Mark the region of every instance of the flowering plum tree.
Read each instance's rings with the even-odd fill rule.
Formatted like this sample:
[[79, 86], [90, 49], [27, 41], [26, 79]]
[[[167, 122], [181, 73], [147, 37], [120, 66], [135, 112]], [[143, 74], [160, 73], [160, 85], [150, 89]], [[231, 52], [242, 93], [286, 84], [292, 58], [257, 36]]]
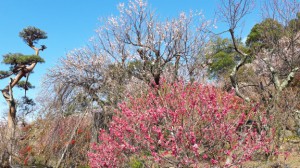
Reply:
[[161, 167], [165, 166], [180, 167], [209, 167], [209, 165], [218, 165], [224, 167], [239, 165], [243, 162], [251, 159], [254, 154], [261, 153], [269, 153], [271, 148], [272, 130], [259, 129], [268, 123], [264, 116], [262, 124], [256, 127], [244, 127], [249, 118], [253, 118], [259, 109], [257, 105], [251, 106], [244, 104], [242, 99], [238, 98], [232, 93], [223, 92], [215, 87], [207, 86], [202, 85], [196, 82], [192, 83], [177, 82], [173, 84], [162, 82], [161, 87], [156, 90], [150, 88], [148, 93], [143, 94], [139, 97], [130, 97], [128, 102], [123, 102], [120, 106], [120, 110], [116, 110], [112, 120], [109, 125], [109, 131], [101, 130], [99, 135], [100, 143], [92, 145], [89, 155], [90, 163], [90, 167], [121, 167], [129, 163], [132, 158], [137, 157], [139, 161], [147, 166], [155, 165]]
[[[204, 60], [203, 53], [209, 33], [206, 31], [210, 24], [209, 21], [205, 21], [203, 15], [199, 13], [192, 12], [188, 14], [184, 13], [181, 13], [178, 18], [164, 21], [159, 21], [157, 17], [153, 11], [149, 10], [147, 3], [142, 0], [136, 0], [132, 1], [129, 1], [128, 5], [121, 3], [119, 7], [120, 16], [110, 17], [105, 24], [97, 30], [97, 36], [94, 40], [104, 52], [103, 54], [107, 55], [124, 69], [130, 65], [132, 65], [132, 74], [137, 78], [147, 82], [154, 81], [157, 86], [167, 66], [171, 66], [173, 70], [172, 73], [173, 78], [177, 78], [180, 68], [185, 71], [188, 78], [195, 78], [202, 73], [196, 73], [197, 71], [201, 71], [201, 66]], [[131, 63], [135, 61], [135, 65]]]

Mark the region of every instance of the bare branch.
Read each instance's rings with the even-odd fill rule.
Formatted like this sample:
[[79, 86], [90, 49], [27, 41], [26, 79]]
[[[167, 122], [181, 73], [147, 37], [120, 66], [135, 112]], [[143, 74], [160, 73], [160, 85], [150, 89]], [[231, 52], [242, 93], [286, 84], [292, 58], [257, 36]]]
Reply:
[[251, 11], [254, 7], [254, 0], [221, 0], [221, 5], [219, 8], [220, 14], [220, 18], [224, 18], [222, 20], [228, 24], [230, 28], [230, 29], [234, 30], [237, 26], [241, 20], [244, 16], [251, 12]]

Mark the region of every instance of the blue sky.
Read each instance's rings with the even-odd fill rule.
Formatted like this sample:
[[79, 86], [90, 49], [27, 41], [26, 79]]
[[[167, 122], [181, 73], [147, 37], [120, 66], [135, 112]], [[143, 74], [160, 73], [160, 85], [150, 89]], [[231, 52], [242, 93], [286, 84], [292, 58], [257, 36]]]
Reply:
[[[117, 5], [121, 2], [128, 2], [117, 0], [0, 0], [0, 54], [1, 56], [10, 52], [15, 53], [31, 54], [34, 52], [18, 37], [18, 33], [24, 28], [28, 26], [35, 26], [45, 31], [48, 35], [48, 39], [40, 41], [40, 44], [44, 44], [49, 48], [40, 54], [44, 58], [46, 62], [37, 66], [34, 71], [35, 73], [31, 75], [30, 80], [36, 87], [36, 89], [29, 91], [29, 95], [33, 97], [38, 93], [41, 80], [43, 76], [49, 68], [55, 66], [60, 58], [64, 57], [67, 52], [73, 49], [81, 47], [88, 43], [89, 38], [93, 36], [96, 28], [101, 25], [99, 18], [105, 18], [112, 15], [117, 15]], [[148, 3], [152, 9], [155, 9], [160, 18], [171, 18], [176, 16], [183, 11], [195, 10], [202, 11], [207, 19], [213, 19], [218, 5], [218, 0], [148, 0]], [[242, 36], [245, 37], [249, 32], [253, 25], [259, 21], [259, 12], [257, 10], [248, 16], [243, 28]], [[2, 112], [5, 112], [6, 104], [2, 96], [0, 96], [0, 117]], [[8, 83], [8, 79], [0, 80], [0, 89], [3, 89]], [[217, 26], [220, 27], [214, 32], [221, 32], [225, 30], [224, 25], [218, 22]], [[15, 88], [14, 92], [19, 96], [24, 93]], [[0, 70], [5, 70], [6, 67], [0, 63]]]

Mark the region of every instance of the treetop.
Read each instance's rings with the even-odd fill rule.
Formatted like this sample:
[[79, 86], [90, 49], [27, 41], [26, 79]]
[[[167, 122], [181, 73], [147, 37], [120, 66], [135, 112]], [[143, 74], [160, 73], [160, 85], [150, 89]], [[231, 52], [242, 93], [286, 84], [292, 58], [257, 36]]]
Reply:
[[28, 27], [23, 29], [19, 34], [19, 35], [24, 41], [26, 43], [31, 47], [32, 47], [34, 43], [35, 44], [41, 39], [46, 39], [47, 37], [47, 33], [43, 31], [38, 28], [32, 26], [28, 26]]

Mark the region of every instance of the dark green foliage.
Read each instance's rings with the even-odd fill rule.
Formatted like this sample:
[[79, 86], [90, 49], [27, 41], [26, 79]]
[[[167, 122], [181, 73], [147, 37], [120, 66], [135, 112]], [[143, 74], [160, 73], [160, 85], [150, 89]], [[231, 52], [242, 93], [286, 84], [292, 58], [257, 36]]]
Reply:
[[20, 81], [17, 83], [17, 87], [27, 90], [30, 89], [35, 88], [31, 83], [27, 81], [28, 82], [24, 81]]
[[263, 49], [277, 49], [281, 38], [284, 37], [290, 38], [294, 38], [295, 34], [296, 33], [300, 31], [300, 13], [297, 13], [297, 14], [296, 18], [289, 21], [285, 26], [275, 20], [270, 18], [266, 19], [260, 23], [255, 25], [251, 30], [251, 31], [247, 38], [246, 45], [248, 47], [251, 49], [251, 55], [255, 56], [255, 53], [260, 52], [262, 48]]
[[262, 45], [258, 42], [261, 40], [262, 29], [261, 29], [259, 24], [256, 24], [251, 30], [251, 31], [247, 38], [246, 43], [247, 46], [254, 46], [254, 47]]
[[217, 52], [212, 58], [212, 63], [210, 65], [209, 73], [214, 76], [214, 75], [219, 74], [223, 74], [230, 71], [233, 67], [235, 64], [235, 62], [233, 58], [233, 54], [231, 53], [227, 53], [223, 51], [219, 51], [221, 52]]
[[46, 49], [47, 47], [45, 45], [41, 45], [41, 49], [42, 51]]
[[19, 99], [17, 104], [18, 110], [19, 112], [24, 114], [26, 117], [26, 115], [35, 111], [35, 108], [36, 104], [33, 99], [26, 97], [28, 96], [23, 96], [20, 101]]
[[10, 72], [8, 71], [4, 71], [0, 70], [0, 75], [6, 75]]
[[215, 39], [214, 38], [212, 50], [213, 51], [211, 55], [207, 55], [207, 57], [210, 61], [209, 65], [209, 69], [208, 71], [211, 77], [219, 77], [228, 74], [233, 67], [236, 63], [236, 61], [235, 60], [237, 55], [229, 39], [223, 39], [219, 37]]
[[[215, 39], [213, 39], [212, 54], [206, 56], [209, 61], [208, 66], [209, 64], [208, 74], [209, 72], [210, 77], [216, 78], [228, 76], [231, 72], [233, 67], [242, 59], [242, 56], [236, 52], [232, 43], [229, 39], [225, 38], [225, 39], [218, 37]], [[250, 52], [248, 48], [244, 46], [244, 45], [241, 41], [241, 39], [238, 39], [237, 42], [238, 47], [241, 51], [245, 53], [249, 53]], [[252, 61], [250, 58], [247, 62], [248, 63]]]
[[295, 33], [299, 31], [300, 31], [300, 12], [298, 12], [297, 15], [298, 16], [294, 19], [290, 20], [290, 22], [289, 22], [287, 27], [288, 29], [291, 33]]
[[24, 95], [21, 99], [21, 104], [25, 104], [23, 105], [27, 104], [25, 105], [35, 106], [36, 104], [33, 99], [31, 99], [25, 96]]
[[270, 41], [276, 42], [277, 41], [283, 36], [283, 31], [284, 27], [278, 22], [276, 20], [270, 19], [265, 19], [264, 21], [258, 24], [257, 24], [252, 28], [250, 33], [247, 38], [246, 43], [247, 46], [253, 49], [268, 48], [273, 47], [271, 46], [270, 45]]
[[23, 38], [24, 41], [31, 47], [32, 47], [34, 43], [35, 44], [41, 39], [45, 39], [47, 38], [47, 34], [43, 31], [35, 27], [30, 26], [28, 27], [23, 29], [19, 34], [20, 37]]
[[231, 42], [232, 41], [227, 38], [223, 39], [219, 37], [216, 37], [218, 38], [212, 40], [214, 44], [212, 48], [212, 50], [216, 53], [222, 51], [227, 53], [231, 53], [235, 51], [234, 50], [233, 46]]
[[20, 64], [18, 65], [28, 65], [35, 62], [43, 63], [44, 61], [44, 59], [39, 56], [35, 55], [24, 55], [20, 53], [10, 53], [3, 56], [3, 61], [1, 61], [5, 64], [14, 65]]
[[13, 74], [11, 71], [1, 71], [0, 69], [0, 79], [6, 78]]
[[251, 31], [247, 38], [246, 44], [247, 46], [253, 48], [251, 49], [270, 48], [275, 46], [270, 46], [270, 44], [276, 44], [279, 40], [281, 38], [284, 36], [288, 36], [286, 37], [292, 36], [297, 32], [300, 30], [300, 11], [297, 15], [295, 19], [290, 20], [286, 27], [284, 26], [277, 21], [273, 19], [270, 18], [266, 19], [260, 23], [255, 25], [251, 30]]

